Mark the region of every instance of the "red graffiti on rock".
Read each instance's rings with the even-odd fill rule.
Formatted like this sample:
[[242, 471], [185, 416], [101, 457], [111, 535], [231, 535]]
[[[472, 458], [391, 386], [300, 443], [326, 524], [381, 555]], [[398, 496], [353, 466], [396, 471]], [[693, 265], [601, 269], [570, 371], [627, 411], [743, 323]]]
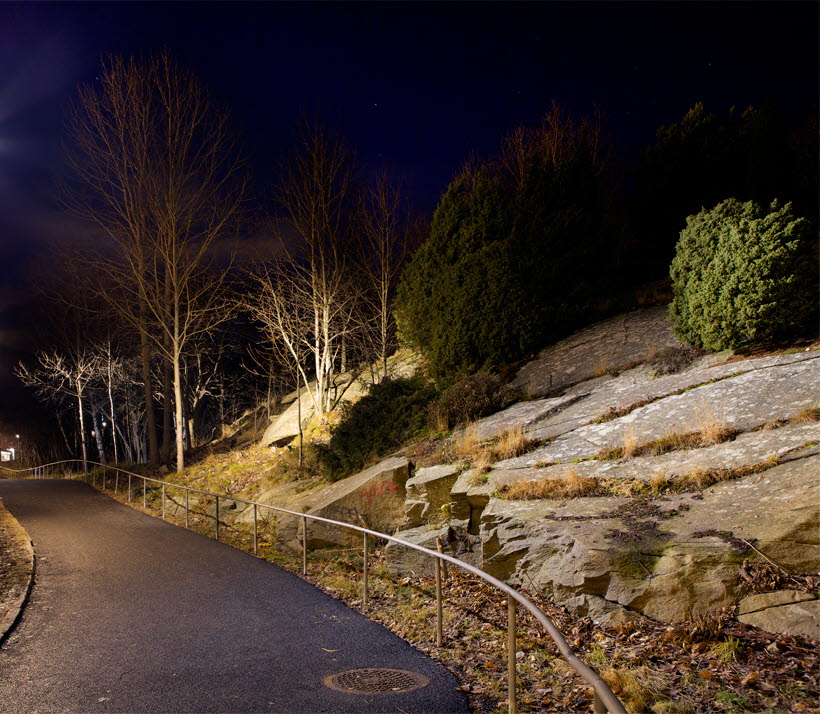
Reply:
[[382, 482], [373, 483], [367, 486], [360, 491], [360, 501], [368, 503], [381, 500], [384, 496], [397, 493], [398, 489], [397, 485], [391, 481], [380, 481]]

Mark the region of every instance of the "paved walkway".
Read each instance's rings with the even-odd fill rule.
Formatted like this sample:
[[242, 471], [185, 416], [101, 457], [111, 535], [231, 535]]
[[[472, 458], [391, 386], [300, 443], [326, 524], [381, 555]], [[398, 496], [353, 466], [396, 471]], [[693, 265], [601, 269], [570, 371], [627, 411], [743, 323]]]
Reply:
[[[467, 703], [453, 676], [394, 635], [286, 571], [220, 543], [123, 506], [83, 484], [57, 480], [0, 480], [0, 497], [31, 535], [37, 555], [37, 573], [32, 598], [19, 625], [0, 651], [0, 712], [319, 712], [467, 712]], [[340, 693], [323, 686], [323, 677], [345, 670], [368, 667], [396, 668], [418, 672], [431, 679], [429, 686], [404, 694], [360, 695]]]

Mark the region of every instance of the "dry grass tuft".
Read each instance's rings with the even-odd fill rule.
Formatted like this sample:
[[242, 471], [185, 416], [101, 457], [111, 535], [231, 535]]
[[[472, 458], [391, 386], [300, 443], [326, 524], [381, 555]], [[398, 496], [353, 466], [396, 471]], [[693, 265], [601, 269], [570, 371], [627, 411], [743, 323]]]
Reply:
[[478, 436], [478, 432], [476, 426], [468, 426], [453, 448], [453, 453], [455, 457], [470, 464], [480, 470], [488, 470], [492, 464], [498, 461], [519, 456], [536, 446], [539, 442], [526, 439], [523, 425], [511, 428], [502, 433], [500, 437], [491, 441], [482, 441]]
[[716, 417], [710, 405], [709, 406], [703, 399], [695, 413], [695, 429], [694, 433], [698, 435], [702, 446], [714, 445], [726, 440], [727, 429], [724, 422]]
[[700, 490], [724, 481], [733, 480], [765, 471], [780, 463], [776, 458], [740, 467], [726, 468], [700, 469], [669, 479], [669, 487], [675, 490], [688, 489], [692, 488]]
[[477, 428], [474, 424], [470, 424], [465, 429], [462, 435], [456, 440], [453, 450], [454, 455], [459, 459], [473, 463], [480, 455], [482, 451], [482, 443], [478, 436], [478, 432]]
[[633, 427], [628, 427], [625, 431], [623, 437], [622, 454], [624, 458], [630, 458], [636, 454], [639, 448], [639, 446], [635, 432]]
[[587, 478], [580, 475], [570, 466], [561, 477], [552, 479], [542, 479], [530, 481], [520, 481], [510, 484], [501, 485], [498, 492], [505, 498], [511, 500], [566, 499], [591, 495], [598, 489], [599, 483], [597, 478]]
[[601, 675], [613, 691], [621, 700], [628, 712], [644, 712], [651, 711], [653, 705], [662, 697], [667, 684], [664, 676], [646, 666], [627, 669], [610, 668], [604, 671]]
[[497, 443], [493, 448], [494, 455], [500, 460], [517, 457], [525, 453], [531, 447], [532, 442], [526, 438], [525, 434], [524, 425], [508, 429], [501, 435]]
[[816, 407], [812, 407], [804, 409], [791, 419], [789, 423], [796, 424], [810, 424], [820, 422], [820, 408]]

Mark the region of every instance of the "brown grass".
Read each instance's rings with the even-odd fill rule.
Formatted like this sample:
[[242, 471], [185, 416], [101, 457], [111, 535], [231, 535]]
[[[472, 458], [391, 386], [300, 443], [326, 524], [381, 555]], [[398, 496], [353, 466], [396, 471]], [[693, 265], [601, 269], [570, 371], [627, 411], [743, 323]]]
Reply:
[[651, 711], [652, 705], [662, 698], [668, 683], [666, 676], [645, 666], [630, 668], [621, 669], [612, 667], [601, 673], [602, 677], [621, 700], [628, 712], [644, 712]]
[[695, 413], [694, 419], [695, 433], [699, 434], [700, 441], [703, 446], [714, 445], [726, 440], [727, 429], [723, 420], [716, 417], [710, 405], [705, 402], [705, 400], [701, 400], [701, 402]]
[[530, 450], [541, 442], [527, 439], [523, 425], [505, 430], [498, 438], [488, 441], [482, 441], [478, 436], [478, 432], [476, 426], [467, 426], [461, 438], [457, 440], [453, 449], [453, 454], [456, 458], [466, 462], [480, 470], [488, 470], [493, 463], [498, 461], [519, 456]]
[[795, 424], [810, 424], [820, 422], [820, 408], [816, 407], [811, 407], [804, 409], [796, 415], [790, 420], [790, 423]]
[[507, 483], [499, 485], [497, 492], [503, 498], [511, 500], [568, 499], [590, 496], [601, 496], [632, 497], [640, 495], [699, 491], [721, 482], [738, 479], [765, 471], [781, 463], [775, 458], [753, 464], [728, 468], [697, 469], [687, 473], [670, 476], [660, 472], [647, 481], [636, 478], [618, 478], [584, 477], [578, 474], [571, 465], [561, 477]]
[[646, 455], [651, 456], [658, 456], [672, 451], [706, 447], [732, 440], [738, 435], [738, 431], [721, 426], [714, 423], [706, 424], [699, 430], [686, 433], [676, 433], [672, 432], [658, 439], [641, 444], [637, 444], [633, 433], [629, 429], [624, 433], [622, 446], [610, 448], [599, 452], [594, 458], [601, 460], [612, 460]]
[[508, 429], [500, 436], [497, 443], [493, 448], [493, 453], [497, 456], [498, 460], [502, 460], [519, 456], [525, 453], [531, 447], [532, 442], [526, 438], [525, 434], [524, 425]]
[[453, 452], [456, 457], [462, 460], [472, 463], [480, 456], [483, 446], [481, 441], [478, 436], [478, 431], [475, 425], [471, 424], [467, 426], [462, 434], [456, 441], [453, 448]]
[[580, 476], [571, 465], [561, 477], [552, 479], [542, 479], [530, 481], [520, 481], [510, 484], [501, 485], [499, 492], [505, 498], [511, 500], [566, 499], [591, 495], [598, 489], [599, 480], [595, 478], [588, 478]]

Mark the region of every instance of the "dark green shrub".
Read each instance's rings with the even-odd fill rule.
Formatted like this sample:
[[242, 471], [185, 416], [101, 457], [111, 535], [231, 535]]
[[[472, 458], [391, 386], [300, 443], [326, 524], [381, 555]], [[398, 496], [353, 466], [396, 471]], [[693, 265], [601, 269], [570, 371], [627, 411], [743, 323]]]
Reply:
[[429, 235], [403, 271], [397, 290], [396, 313], [401, 339], [426, 357], [432, 375], [445, 383], [483, 369], [494, 371], [520, 358], [529, 351], [561, 337], [578, 323], [615, 273], [612, 235], [605, 210], [607, 191], [602, 176], [597, 129], [589, 122], [577, 123], [555, 106], [538, 130], [519, 129], [506, 139], [499, 156], [480, 165], [467, 166], [449, 185], [433, 217]]
[[729, 198], [713, 208], [687, 218], [687, 225], [680, 235], [671, 269], [674, 297], [670, 310], [675, 332], [683, 339], [695, 346], [713, 350], [742, 347], [794, 335], [811, 324], [816, 308], [816, 284], [817, 258], [815, 241], [811, 240], [809, 222], [793, 214], [791, 205], [773, 201], [769, 211], [754, 202], [743, 203]]
[[448, 379], [484, 368], [496, 368], [519, 357], [530, 325], [525, 296], [511, 264], [507, 243], [510, 229], [509, 209], [499, 182], [481, 170], [475, 177], [465, 175], [458, 178], [450, 185], [434, 215], [429, 238], [414, 255], [402, 274], [397, 293], [397, 322], [403, 340], [427, 357], [433, 377]]
[[353, 404], [347, 404], [342, 407], [341, 420], [333, 429], [329, 443], [319, 448], [320, 460], [326, 473], [331, 480], [337, 480], [362, 469], [373, 459], [385, 455], [424, 430], [427, 406], [436, 395], [435, 387], [416, 377], [403, 379], [387, 379], [372, 387], [369, 393]]
[[513, 392], [497, 378], [482, 372], [461, 379], [443, 392], [429, 409], [431, 427], [437, 430], [446, 430], [475, 420], [503, 409], [514, 401]]

